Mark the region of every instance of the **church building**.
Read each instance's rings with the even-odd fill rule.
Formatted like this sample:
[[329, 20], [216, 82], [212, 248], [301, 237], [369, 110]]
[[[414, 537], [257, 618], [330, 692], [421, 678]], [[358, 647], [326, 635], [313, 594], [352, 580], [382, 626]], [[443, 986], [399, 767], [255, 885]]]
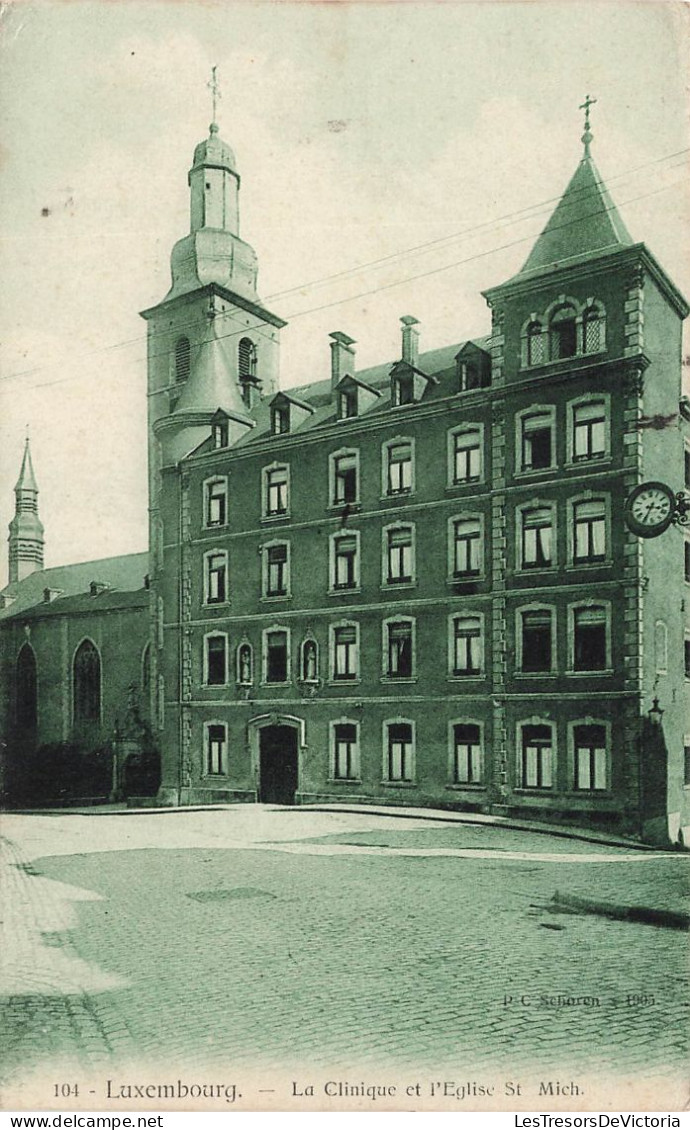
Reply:
[[279, 342], [285, 323], [258, 297], [256, 253], [239, 235], [239, 172], [235, 156], [213, 123], [189, 170], [190, 232], [172, 249], [172, 288], [158, 305], [143, 312], [149, 332], [151, 702], [162, 753], [161, 804], [241, 801], [426, 805], [590, 825], [664, 844], [690, 823], [690, 541], [677, 521], [657, 537], [638, 536], [625, 520], [626, 501], [641, 483], [661, 481], [672, 498], [688, 486], [690, 414], [681, 396], [681, 327], [689, 306], [649, 249], [630, 234], [594, 164], [587, 116], [581, 157], [561, 199], [518, 274], [484, 292], [490, 313], [484, 335], [425, 351], [417, 318], [402, 316], [399, 355], [381, 366], [359, 369], [354, 340], [343, 330], [331, 333], [322, 371], [297, 389], [279, 387]]

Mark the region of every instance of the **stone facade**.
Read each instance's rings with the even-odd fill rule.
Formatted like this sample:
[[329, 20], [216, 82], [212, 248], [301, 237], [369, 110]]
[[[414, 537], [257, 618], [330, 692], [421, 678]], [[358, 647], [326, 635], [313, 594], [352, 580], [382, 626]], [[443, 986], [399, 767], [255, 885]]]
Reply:
[[626, 528], [622, 506], [634, 485], [653, 477], [682, 489], [684, 415], [679, 413], [681, 325], [688, 306], [643, 244], [632, 242], [597, 172], [587, 148], [571, 183], [519, 275], [485, 293], [491, 310], [491, 336], [418, 354], [416, 318], [403, 317], [400, 360], [358, 371], [351, 337], [331, 334], [331, 377], [276, 395], [277, 318], [218, 275], [186, 294], [184, 312], [168, 299], [144, 315], [152, 326], [165, 325], [172, 358], [192, 312], [204, 330], [184, 379], [161, 379], [161, 348], [153, 349], [150, 369], [152, 508], [159, 546], [151, 600], [163, 603], [157, 711], [164, 754], [161, 800], [171, 803], [255, 800], [426, 804], [593, 824], [664, 843], [688, 822], [684, 752], [689, 689], [679, 642], [689, 596], [679, 527], [644, 543]]

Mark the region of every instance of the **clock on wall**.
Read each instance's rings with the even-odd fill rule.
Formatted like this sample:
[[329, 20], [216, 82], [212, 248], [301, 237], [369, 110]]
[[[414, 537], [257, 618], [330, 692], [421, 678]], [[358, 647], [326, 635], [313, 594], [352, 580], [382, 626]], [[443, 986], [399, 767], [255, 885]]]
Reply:
[[647, 481], [635, 487], [626, 500], [624, 511], [625, 520], [630, 530], [638, 536], [648, 538], [658, 536], [666, 530], [674, 520], [676, 507], [676, 495], [666, 484], [656, 481]]

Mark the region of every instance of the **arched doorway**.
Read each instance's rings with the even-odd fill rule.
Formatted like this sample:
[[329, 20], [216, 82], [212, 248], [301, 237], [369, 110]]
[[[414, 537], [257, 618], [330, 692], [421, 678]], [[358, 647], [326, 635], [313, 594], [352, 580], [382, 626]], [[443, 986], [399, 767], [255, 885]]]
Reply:
[[248, 737], [256, 789], [257, 800], [261, 803], [293, 805], [299, 788], [299, 751], [305, 744], [305, 721], [295, 716], [278, 714], [263, 714], [250, 720], [248, 726]]

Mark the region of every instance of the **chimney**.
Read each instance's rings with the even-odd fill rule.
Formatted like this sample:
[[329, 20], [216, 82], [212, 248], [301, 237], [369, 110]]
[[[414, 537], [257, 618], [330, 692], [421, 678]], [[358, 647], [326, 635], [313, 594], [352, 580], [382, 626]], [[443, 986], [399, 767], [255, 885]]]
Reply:
[[407, 315], [400, 318], [402, 325], [402, 360], [412, 366], [417, 367], [419, 358], [419, 331], [415, 327], [419, 325], [419, 321], [413, 316]]
[[351, 347], [356, 341], [344, 333], [338, 331], [330, 334], [331, 362], [331, 389], [333, 390], [342, 378], [346, 375], [354, 376], [355, 368], [355, 352]]

